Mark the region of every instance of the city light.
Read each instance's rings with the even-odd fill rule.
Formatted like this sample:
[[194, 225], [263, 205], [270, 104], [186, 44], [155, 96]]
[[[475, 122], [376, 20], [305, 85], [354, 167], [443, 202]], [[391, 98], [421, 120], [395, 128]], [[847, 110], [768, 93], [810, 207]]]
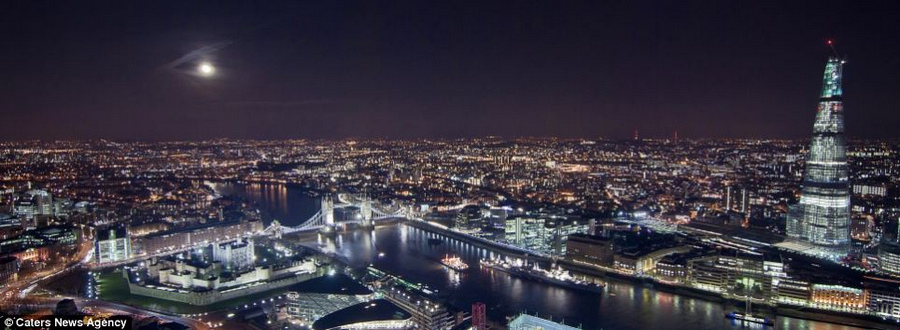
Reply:
[[[836, 324], [895, 329], [900, 320], [900, 145], [894, 69], [900, 67], [895, 31], [900, 2], [794, 7], [815, 10], [768, 10], [753, 3], [683, 8], [600, 1], [589, 5], [463, 2], [449, 8], [391, 3], [283, 5], [224, 7], [194, 15], [196, 8], [153, 3], [56, 7], [22, 2], [3, 21], [7, 28], [0, 142], [0, 309], [8, 328], [24, 327], [14, 322], [129, 320], [134, 328], [239, 329], [486, 329], [829, 328]], [[848, 55], [868, 60], [859, 68], [846, 66]]]

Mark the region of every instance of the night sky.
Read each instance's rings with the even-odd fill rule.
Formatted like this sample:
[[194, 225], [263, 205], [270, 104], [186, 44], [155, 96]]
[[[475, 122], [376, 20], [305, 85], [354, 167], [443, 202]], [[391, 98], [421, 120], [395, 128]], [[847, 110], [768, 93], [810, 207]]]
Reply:
[[[676, 128], [682, 137], [807, 138], [811, 133], [824, 64], [830, 51], [824, 41], [834, 38], [838, 52], [848, 55], [844, 83], [847, 130], [852, 138], [900, 137], [900, 1], [797, 2], [793, 1], [706, 1], [509, 1], [400, 2], [396, 1], [241, 1], [236, 3], [180, 1], [52, 1], [4, 1], [0, 6], [0, 140], [63, 139], [168, 140], [220, 138], [282, 139], [287, 138], [436, 138], [499, 135], [627, 138], [636, 127], [644, 137], [669, 137]], [[196, 67], [205, 60], [217, 67], [214, 76], [198, 76]]]

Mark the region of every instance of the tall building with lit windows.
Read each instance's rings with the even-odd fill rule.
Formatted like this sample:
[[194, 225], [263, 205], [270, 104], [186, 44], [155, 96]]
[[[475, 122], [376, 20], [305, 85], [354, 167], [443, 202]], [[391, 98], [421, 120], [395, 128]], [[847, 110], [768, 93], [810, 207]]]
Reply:
[[[887, 221], [884, 227], [881, 243], [880, 243], [878, 252], [880, 269], [883, 272], [898, 276], [900, 276], [900, 219], [895, 218]], [[900, 313], [900, 306], [898, 306], [898, 313]]]
[[826, 65], [824, 76], [824, 82], [815, 119], [809, 152], [807, 157], [800, 201], [790, 213], [787, 223], [787, 233], [790, 238], [814, 245], [819, 254], [838, 256], [848, 253], [850, 244], [850, 190], [845, 138], [841, 84], [843, 60], [837, 57], [830, 57]]
[[95, 238], [95, 255], [99, 263], [113, 262], [125, 260], [131, 257], [132, 253], [131, 238], [128, 236], [127, 229], [123, 227], [99, 230]]

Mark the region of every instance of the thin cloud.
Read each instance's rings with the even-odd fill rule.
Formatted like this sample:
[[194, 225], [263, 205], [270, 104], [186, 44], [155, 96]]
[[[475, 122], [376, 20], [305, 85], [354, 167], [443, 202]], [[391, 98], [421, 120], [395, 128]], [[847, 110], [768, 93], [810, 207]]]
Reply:
[[226, 41], [219, 42], [209, 46], [205, 46], [190, 52], [182, 56], [157, 68], [161, 71], [166, 70], [175, 70], [179, 66], [183, 64], [207, 57], [213, 53], [221, 50], [234, 43], [233, 39]]
[[225, 103], [224, 105], [234, 107], [271, 107], [275, 108], [296, 107], [319, 105], [353, 105], [357, 102], [342, 100], [318, 99], [310, 99], [308, 100], [280, 101], [252, 101], [230, 102]]

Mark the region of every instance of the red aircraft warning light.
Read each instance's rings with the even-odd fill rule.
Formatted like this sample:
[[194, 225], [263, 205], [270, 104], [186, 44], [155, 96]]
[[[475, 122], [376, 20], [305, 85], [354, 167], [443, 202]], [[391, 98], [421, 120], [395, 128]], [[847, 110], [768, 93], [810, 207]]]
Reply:
[[835, 57], [840, 58], [841, 58], [834, 45], [833, 39], [827, 39], [826, 43], [832, 51]]

